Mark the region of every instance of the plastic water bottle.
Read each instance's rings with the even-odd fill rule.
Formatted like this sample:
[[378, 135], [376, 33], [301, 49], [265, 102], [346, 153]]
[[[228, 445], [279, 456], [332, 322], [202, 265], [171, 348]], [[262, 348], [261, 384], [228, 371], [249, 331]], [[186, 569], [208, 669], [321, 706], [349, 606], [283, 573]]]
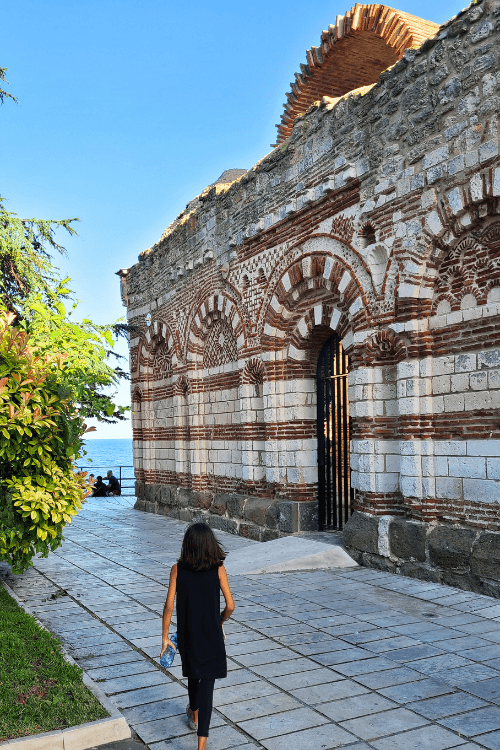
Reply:
[[[172, 665], [176, 651], [169, 645], [160, 659], [160, 665], [165, 668], [168, 668]], [[177, 649], [177, 633], [173, 633], [170, 637], [171, 642], [175, 645], [175, 649]]]

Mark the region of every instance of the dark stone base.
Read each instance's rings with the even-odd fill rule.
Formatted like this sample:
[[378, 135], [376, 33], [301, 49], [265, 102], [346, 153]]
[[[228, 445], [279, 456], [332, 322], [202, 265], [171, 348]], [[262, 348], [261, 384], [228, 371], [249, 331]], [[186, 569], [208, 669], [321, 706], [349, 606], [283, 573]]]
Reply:
[[483, 531], [462, 526], [439, 523], [424, 523], [396, 516], [373, 516], [367, 513], [355, 512], [344, 529], [344, 540], [347, 551], [359, 564], [430, 582], [447, 584], [465, 590], [500, 598], [500, 532]]
[[147, 484], [136, 481], [136, 509], [167, 516], [189, 522], [199, 519], [205, 521], [213, 528], [260, 541], [266, 541], [302, 531], [318, 531], [317, 503], [280, 500], [236, 494], [197, 492], [191, 489], [172, 485]]

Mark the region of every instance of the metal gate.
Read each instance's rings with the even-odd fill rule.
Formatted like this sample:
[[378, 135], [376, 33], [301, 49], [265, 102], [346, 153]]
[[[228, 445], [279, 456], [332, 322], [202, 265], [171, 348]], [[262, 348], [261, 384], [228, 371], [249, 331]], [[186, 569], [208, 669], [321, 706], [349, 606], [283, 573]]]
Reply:
[[318, 410], [317, 425], [318, 447], [318, 473], [319, 529], [342, 529], [350, 514], [351, 498], [349, 454], [349, 420], [347, 383], [348, 357], [344, 354], [341, 341], [335, 333], [325, 344], [320, 353], [317, 366], [317, 400]]

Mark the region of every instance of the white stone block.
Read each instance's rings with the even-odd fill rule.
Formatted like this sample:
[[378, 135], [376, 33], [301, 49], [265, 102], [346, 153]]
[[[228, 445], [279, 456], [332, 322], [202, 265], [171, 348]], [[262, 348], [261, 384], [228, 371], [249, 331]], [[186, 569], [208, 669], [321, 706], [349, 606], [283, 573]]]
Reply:
[[362, 454], [358, 456], [358, 470], [361, 472], [385, 472], [385, 460], [383, 455], [366, 454]]
[[486, 458], [487, 470], [487, 475], [488, 479], [500, 480], [500, 457], [495, 458]]
[[393, 516], [388, 515], [380, 517], [378, 525], [378, 554], [385, 557], [390, 557], [389, 533], [389, 529], [390, 523], [393, 518]]
[[335, 307], [334, 306], [332, 313], [330, 323], [330, 327], [334, 330], [336, 330], [340, 319], [342, 314], [342, 312]]
[[388, 493], [397, 492], [399, 488], [399, 474], [395, 473], [378, 473], [371, 476], [375, 478], [375, 485], [374, 490], [377, 492]]
[[473, 371], [477, 369], [476, 358], [476, 353], [466, 353], [464, 354], [456, 355], [455, 360], [455, 366], [454, 368], [456, 373], [463, 372], [469, 372]]
[[352, 278], [349, 272], [348, 271], [344, 271], [338, 286], [338, 290], [340, 293], [344, 293]]
[[422, 456], [421, 461], [421, 468], [422, 476], [435, 476], [437, 472], [435, 468], [435, 458], [432, 456]]
[[419, 371], [420, 365], [419, 360], [415, 359], [413, 360], [405, 360], [399, 363], [397, 367], [397, 375], [398, 379], [410, 378], [419, 376]]
[[455, 369], [455, 358], [452, 354], [451, 356], [438, 357], [434, 359], [433, 366], [433, 374], [437, 376], [438, 375], [450, 374], [454, 373]]
[[398, 399], [389, 399], [384, 402], [384, 414], [387, 416], [397, 416], [399, 413]]
[[360, 476], [358, 472], [356, 471], [352, 471], [351, 476], [351, 487], [355, 489], [360, 490], [361, 489], [360, 484]]
[[436, 481], [434, 477], [422, 477], [422, 497], [429, 498], [436, 498]]
[[401, 398], [399, 401], [399, 413], [402, 415], [419, 414], [420, 410], [419, 408], [420, 404], [420, 400], [419, 397], [408, 397], [406, 398]]
[[442, 455], [447, 456], [465, 456], [467, 453], [467, 441], [456, 441], [452, 440], [446, 441], [440, 441], [438, 440], [434, 442], [434, 452], [436, 456]]
[[452, 212], [454, 215], [458, 215], [464, 208], [464, 206], [461, 192], [459, 187], [455, 187], [455, 188], [447, 193], [446, 196]]
[[356, 314], [363, 306], [362, 300], [361, 297], [357, 297], [354, 302], [353, 302], [349, 308], [349, 313], [352, 315]]
[[372, 417], [374, 414], [374, 407], [372, 401], [358, 401], [355, 406], [356, 408], [356, 417]]
[[436, 211], [431, 211], [426, 218], [426, 224], [430, 232], [436, 236], [440, 236], [445, 231], [439, 216]]
[[485, 390], [488, 386], [488, 372], [484, 371], [475, 372], [470, 374], [470, 385], [471, 389], [476, 390]]
[[462, 479], [450, 477], [436, 477], [436, 498], [453, 499], [460, 499], [462, 496]]
[[483, 367], [487, 368], [496, 367], [500, 366], [500, 349], [492, 349], [481, 352], [478, 355], [478, 369]]
[[482, 174], [477, 173], [470, 179], [470, 191], [471, 197], [473, 202], [481, 202], [484, 196], [483, 193], [483, 183]]
[[406, 396], [410, 397], [411, 396], [420, 396], [420, 380], [417, 378], [410, 378], [405, 381], [406, 385]]
[[419, 476], [421, 472], [421, 460], [420, 455], [401, 455], [400, 460], [400, 472], [401, 476]]
[[373, 398], [378, 399], [394, 399], [397, 395], [396, 390], [396, 386], [393, 384], [375, 384], [373, 387]]
[[493, 195], [496, 196], [500, 196], [500, 168], [496, 168], [494, 169], [493, 178]]
[[329, 256], [329, 257], [326, 258], [323, 276], [325, 279], [329, 279], [333, 266], [333, 258]]
[[456, 312], [448, 313], [446, 316], [447, 326], [456, 325], [459, 323], [463, 321], [463, 312], [461, 311], [454, 311]]
[[450, 413], [459, 412], [465, 410], [465, 397], [463, 393], [459, 394], [445, 395], [444, 398], [444, 411]]
[[470, 440], [466, 441], [467, 449], [467, 455], [474, 456], [485, 456], [500, 457], [500, 440], [490, 439], [483, 440]]
[[348, 351], [351, 346], [352, 346], [353, 340], [352, 332], [348, 330], [348, 333], [344, 336], [343, 341], [344, 351]]
[[300, 350], [296, 348], [292, 343], [288, 347], [288, 358], [297, 361], [304, 361], [308, 359], [308, 354], [307, 350]]
[[496, 409], [500, 408], [500, 391], [476, 391], [476, 392], [465, 393], [465, 410], [486, 409]]
[[434, 461], [434, 472], [437, 477], [447, 477], [449, 473], [448, 468], [448, 456], [435, 456]]
[[370, 453], [374, 452], [374, 440], [352, 440], [352, 451], [359, 454], [364, 453]]
[[420, 441], [416, 440], [400, 440], [399, 443], [399, 451], [400, 455], [405, 456], [411, 456], [420, 455]]
[[449, 150], [448, 143], [424, 155], [422, 165], [423, 169], [428, 169], [442, 162], [448, 158], [449, 154]]
[[463, 479], [463, 489], [464, 499], [467, 501], [477, 501], [485, 503], [500, 503], [500, 481], [485, 479]]
[[416, 497], [420, 498], [422, 495], [422, 482], [420, 476], [403, 476], [403, 474], [400, 478], [400, 491], [404, 497]]
[[464, 374], [451, 375], [451, 392], [459, 393], [469, 389], [469, 376], [466, 372]]
[[437, 329], [442, 328], [446, 326], [446, 315], [438, 315], [432, 316], [429, 320], [429, 325], [430, 329]]
[[448, 462], [449, 476], [473, 478], [486, 478], [486, 470], [485, 459], [481, 457], [449, 457]]
[[386, 468], [387, 472], [391, 473], [395, 473], [400, 471], [400, 456], [396, 454], [388, 454], [385, 459], [386, 463]]

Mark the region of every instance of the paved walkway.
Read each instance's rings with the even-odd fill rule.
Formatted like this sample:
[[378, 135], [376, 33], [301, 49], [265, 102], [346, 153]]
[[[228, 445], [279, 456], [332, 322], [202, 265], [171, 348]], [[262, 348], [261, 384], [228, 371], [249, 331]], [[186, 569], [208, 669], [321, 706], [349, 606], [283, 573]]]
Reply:
[[[364, 568], [348, 570], [235, 577], [230, 581], [238, 607], [227, 628], [228, 679], [216, 683], [214, 714], [208, 750], [257, 747], [272, 750], [326, 750], [339, 747], [355, 750], [428, 750], [500, 748], [500, 604], [496, 600], [444, 586], [415, 581]], [[138, 736], [153, 750], [194, 750], [197, 741], [185, 724], [187, 693], [178, 661], [169, 673], [158, 668], [162, 610], [170, 566], [175, 560], [186, 524], [133, 510], [127, 498], [90, 501], [67, 532], [65, 546], [22, 576], [8, 576], [9, 582], [51, 630], [60, 636], [76, 659], [121, 708]], [[252, 543], [258, 556], [259, 543], [220, 533], [220, 537], [229, 551]]]

